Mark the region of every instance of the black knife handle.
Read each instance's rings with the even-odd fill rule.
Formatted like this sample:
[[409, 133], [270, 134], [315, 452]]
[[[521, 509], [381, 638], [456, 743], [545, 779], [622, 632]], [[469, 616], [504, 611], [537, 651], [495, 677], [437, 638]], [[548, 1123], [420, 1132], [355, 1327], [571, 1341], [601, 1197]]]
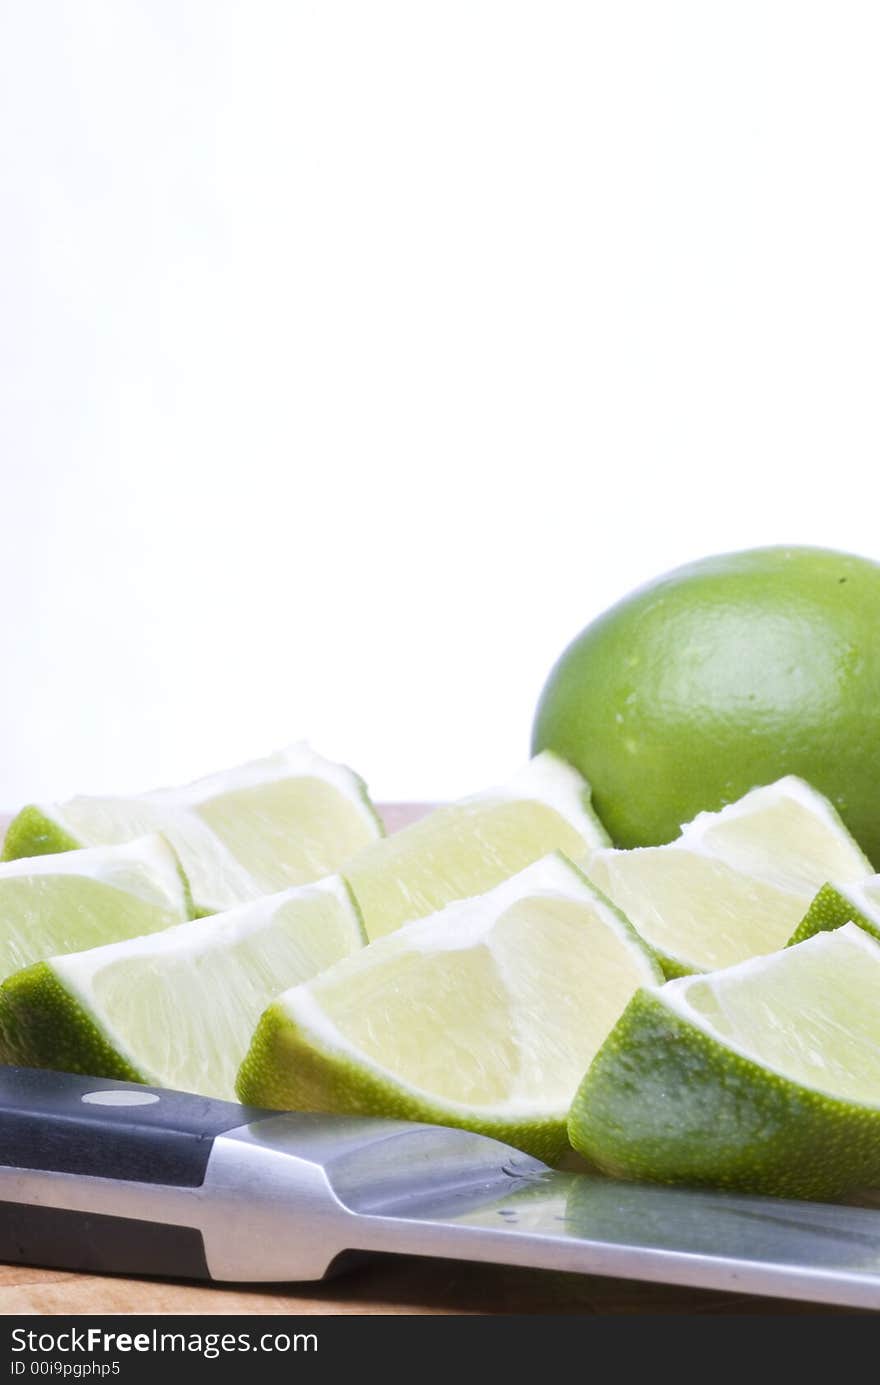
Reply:
[[[202, 1185], [215, 1137], [268, 1113], [228, 1102], [136, 1084], [48, 1071], [0, 1066], [0, 1169], [92, 1176], [116, 1181], [192, 1189]], [[71, 1209], [25, 1200], [0, 1200], [0, 1260], [101, 1273], [137, 1273], [201, 1279], [209, 1278], [202, 1233], [197, 1227]], [[15, 1181], [4, 1185], [16, 1197]]]
[[170, 1186], [195, 1187], [202, 1183], [215, 1136], [265, 1116], [267, 1112], [201, 1096], [128, 1083], [41, 1070], [0, 1066], [0, 1166], [85, 1175]]
[[149, 1275], [170, 1278], [205, 1280], [210, 1278], [203, 1237], [199, 1228], [22, 1203], [0, 1203], [0, 1262], [102, 1274]]

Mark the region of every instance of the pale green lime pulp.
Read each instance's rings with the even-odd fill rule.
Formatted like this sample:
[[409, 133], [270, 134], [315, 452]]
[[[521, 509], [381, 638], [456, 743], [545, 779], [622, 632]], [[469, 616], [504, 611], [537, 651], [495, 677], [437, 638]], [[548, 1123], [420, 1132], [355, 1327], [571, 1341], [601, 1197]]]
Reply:
[[85, 848], [106, 845], [122, 845], [144, 834], [158, 832], [166, 833], [168, 812], [145, 796], [141, 798], [107, 798], [80, 796], [72, 799], [63, 805], [62, 829], [70, 832]]
[[445, 908], [394, 931], [305, 984], [287, 990], [264, 1012], [238, 1076], [237, 1090], [242, 1101], [278, 1109], [318, 1110], [433, 1122], [481, 1131], [546, 1159], [558, 1159], [566, 1146], [566, 1118], [581, 1075], [633, 993], [660, 980], [660, 969], [624, 917], [558, 852], [535, 862], [481, 896], [450, 902]]
[[[719, 1038], [747, 1056], [797, 1082], [844, 1099], [880, 1104], [880, 958], [878, 948], [861, 946], [833, 933], [762, 960], [761, 964], [714, 978], [696, 979], [687, 986], [687, 1005]], [[832, 954], [824, 947], [824, 938], [833, 938], [836, 942]], [[834, 972], [829, 976], [828, 955], [833, 956]]]
[[197, 910], [203, 914], [223, 911], [271, 892], [321, 879], [338, 869], [343, 861], [383, 833], [362, 781], [345, 767], [323, 759], [302, 744], [183, 786], [130, 797], [77, 796], [63, 803], [27, 804], [10, 824], [4, 848], [7, 860], [80, 847], [123, 843], [147, 832], [160, 832], [173, 847], [185, 872]]
[[488, 799], [441, 808], [409, 827], [365, 848], [343, 867], [361, 908], [369, 937], [378, 938], [409, 921], [429, 915], [454, 900], [479, 895], [544, 856], [557, 850], [582, 863], [588, 846], [578, 832], [557, 810], [543, 803], [525, 798], [493, 801]]
[[194, 805], [194, 809], [267, 893], [314, 880], [327, 872], [329, 862], [338, 863], [374, 839], [377, 832], [363, 806], [344, 797], [335, 786], [315, 777], [297, 776], [234, 790]]
[[754, 791], [720, 814], [703, 814], [684, 827], [677, 841], [663, 847], [597, 851], [587, 867], [590, 878], [615, 902], [649, 943], [679, 970], [715, 970], [782, 948], [789, 941], [816, 893], [827, 880], [857, 880], [870, 876], [871, 866], [828, 803], [803, 782], [790, 778]]
[[451, 935], [449, 950], [421, 947], [404, 933], [360, 954], [310, 984], [313, 998], [352, 1047], [406, 1083], [436, 1098], [483, 1107], [503, 1106], [507, 1102], [543, 1108], [567, 1104], [578, 1079], [636, 987], [647, 979], [648, 968], [641, 953], [612, 931], [605, 920], [579, 901], [537, 896], [511, 905], [493, 925], [490, 942], [459, 948]]
[[262, 1011], [280, 990], [308, 979], [362, 945], [363, 937], [357, 915], [343, 890], [299, 889], [284, 903], [273, 897], [173, 929], [161, 936], [52, 962], [56, 976], [115, 1048], [149, 1082], [234, 1100], [234, 1079]]
[[802, 894], [740, 873], [721, 861], [681, 849], [666, 847], [599, 853], [589, 865], [588, 875], [623, 911], [649, 944], [689, 967], [709, 970], [726, 966], [785, 945], [803, 915], [816, 886]]
[[47, 873], [0, 878], [0, 979], [45, 957], [99, 945], [121, 938], [128, 938], [165, 929], [186, 917], [181, 895], [180, 907], [175, 908], [169, 898], [150, 900], [106, 881], [68, 873]]
[[818, 879], [821, 884], [828, 879], [852, 879], [870, 875], [872, 867], [834, 813], [831, 824], [814, 809], [787, 796], [774, 801], [768, 799], [757, 812], [730, 818], [719, 815], [713, 820], [707, 817], [700, 833], [701, 848], [735, 869], [776, 881], [791, 891], [810, 896], [815, 892]]

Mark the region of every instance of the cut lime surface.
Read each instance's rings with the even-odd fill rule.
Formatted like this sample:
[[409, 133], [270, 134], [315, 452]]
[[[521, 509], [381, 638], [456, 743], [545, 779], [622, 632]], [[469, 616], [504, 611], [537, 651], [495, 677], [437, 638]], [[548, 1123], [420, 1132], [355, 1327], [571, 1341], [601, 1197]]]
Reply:
[[173, 851], [161, 837], [152, 835], [121, 846], [73, 851], [0, 864], [0, 979], [47, 956], [165, 929], [191, 917], [192, 907], [188, 889]]
[[638, 992], [594, 1059], [574, 1100], [568, 1131], [576, 1149], [607, 1172], [626, 1177], [709, 1184], [798, 1197], [833, 1197], [880, 1181], [880, 944], [857, 926], [851, 924], [775, 953], [705, 976], [688, 977]]
[[123, 842], [147, 831], [162, 831], [173, 845], [186, 871], [198, 909], [202, 912], [218, 911], [292, 885], [313, 881], [335, 870], [341, 862], [383, 833], [361, 778], [345, 767], [321, 758], [302, 743], [266, 757], [175, 789], [163, 789], [132, 797], [78, 797], [61, 804], [29, 805], [14, 819], [6, 836], [6, 859], [81, 846]]
[[659, 979], [659, 968], [629, 925], [564, 856], [554, 855], [537, 862], [478, 899], [463, 900], [382, 938], [305, 985], [287, 991], [264, 1014], [238, 1080], [239, 1098], [262, 1106], [386, 1115], [473, 1128], [552, 1159], [565, 1147], [565, 1119], [571, 1099], [584, 1069], [636, 988]]
[[343, 868], [358, 900], [370, 938], [375, 939], [412, 920], [426, 916], [453, 901], [478, 895], [556, 849], [581, 862], [594, 849], [609, 841], [590, 805], [589, 787], [577, 772], [549, 752], [533, 759], [505, 785], [443, 807], [401, 831], [366, 848]]
[[870, 876], [871, 866], [829, 803], [804, 782], [791, 776], [756, 790], [717, 813], [704, 813], [682, 828], [679, 838], [665, 847], [597, 851], [587, 867], [590, 877], [626, 914], [643, 937], [660, 953], [670, 974], [709, 970], [782, 948], [790, 938], [820, 886], [830, 879], [853, 880]]
[[344, 882], [336, 876], [311, 885], [295, 887], [218, 915], [187, 923], [161, 933], [48, 960], [18, 973], [0, 987], [0, 1056], [7, 1062], [137, 1080], [234, 1100], [234, 1078], [263, 1009], [280, 990], [309, 978], [362, 946], [365, 939], [358, 911]]

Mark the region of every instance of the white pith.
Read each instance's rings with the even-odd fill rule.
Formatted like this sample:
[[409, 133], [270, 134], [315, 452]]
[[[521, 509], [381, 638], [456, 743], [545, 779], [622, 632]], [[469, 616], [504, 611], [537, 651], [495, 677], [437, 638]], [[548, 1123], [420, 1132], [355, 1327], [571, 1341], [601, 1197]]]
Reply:
[[346, 766], [322, 757], [302, 740], [271, 754], [228, 770], [218, 771], [180, 787], [154, 790], [143, 797], [161, 804], [184, 807], [195, 807], [224, 794], [292, 778], [316, 778], [333, 787], [359, 810], [365, 821], [375, 828], [377, 819], [364, 795], [362, 782], [356, 774]]
[[852, 905], [854, 910], [862, 914], [880, 927], [880, 875], [874, 875], [863, 881], [831, 882], [832, 888], [848, 903]]
[[158, 834], [148, 834], [121, 845], [91, 847], [65, 852], [20, 858], [0, 864], [0, 880], [33, 876], [82, 876], [119, 888], [124, 888], [139, 897], [153, 899], [140, 889], [137, 872], [125, 877], [125, 866], [143, 867], [157, 884], [172, 906], [183, 912], [185, 889], [176, 856], [164, 838]]
[[[293, 778], [318, 779], [335, 789], [356, 811], [373, 838], [380, 837], [382, 829], [359, 777], [345, 766], [326, 760], [302, 741], [266, 757], [209, 776], [177, 788], [162, 788], [140, 795], [77, 796], [67, 802], [39, 804], [38, 809], [72, 838], [79, 841], [81, 831], [76, 810], [87, 811], [90, 805], [111, 815], [116, 804], [123, 818], [126, 807], [148, 821], [145, 826], [171, 835], [180, 849], [185, 850], [192, 877], [191, 882], [198, 904], [221, 910], [260, 897], [266, 892], [251, 872], [198, 813], [198, 807], [224, 795]], [[212, 898], [205, 882], [211, 880], [217, 883]]]
[[599, 820], [589, 806], [590, 786], [577, 770], [550, 751], [544, 751], [533, 758], [510, 778], [505, 784], [480, 792], [461, 801], [463, 806], [485, 802], [512, 801], [525, 799], [538, 802], [556, 811], [584, 840], [586, 850], [607, 845], [610, 840]]
[[804, 780], [790, 774], [770, 784], [753, 789], [736, 801], [713, 813], [703, 812], [681, 827], [680, 836], [669, 845], [714, 854], [710, 846], [707, 851], [703, 844], [707, 833], [717, 825], [757, 815], [764, 806], [788, 799], [800, 805], [825, 826], [829, 833], [840, 840], [846, 838], [851, 850], [854, 870], [860, 873], [870, 874], [870, 864], [846, 831], [838, 815], [828, 800]]
[[97, 972], [119, 960], [131, 960], [170, 954], [185, 960], [209, 950], [221, 950], [227, 945], [253, 935], [263, 929], [271, 927], [273, 917], [281, 907], [294, 900], [318, 893], [332, 894], [351, 914], [360, 932], [360, 922], [347, 890], [340, 876], [332, 876], [311, 884], [293, 887], [205, 918], [186, 921], [156, 933], [116, 942], [50, 959], [51, 964], [56, 973], [72, 986], [76, 986], [81, 997], [88, 999], [88, 985]]

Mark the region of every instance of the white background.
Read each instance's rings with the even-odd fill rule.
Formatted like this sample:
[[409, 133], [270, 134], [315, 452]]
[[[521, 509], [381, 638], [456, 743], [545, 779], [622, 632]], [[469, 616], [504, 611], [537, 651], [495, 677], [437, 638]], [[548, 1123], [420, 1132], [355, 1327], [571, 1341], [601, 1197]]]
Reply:
[[533, 707], [550, 664], [581, 625], [638, 581], [700, 554], [770, 542], [817, 542], [880, 556], [877, 476], [880, 445], [880, 49], [876, 3], [487, 0], [0, 0], [0, 591], [3, 603], [0, 804], [81, 790], [136, 789], [195, 775], [306, 735], [322, 752], [354, 763], [380, 798], [456, 795], [504, 777], [526, 756]]

